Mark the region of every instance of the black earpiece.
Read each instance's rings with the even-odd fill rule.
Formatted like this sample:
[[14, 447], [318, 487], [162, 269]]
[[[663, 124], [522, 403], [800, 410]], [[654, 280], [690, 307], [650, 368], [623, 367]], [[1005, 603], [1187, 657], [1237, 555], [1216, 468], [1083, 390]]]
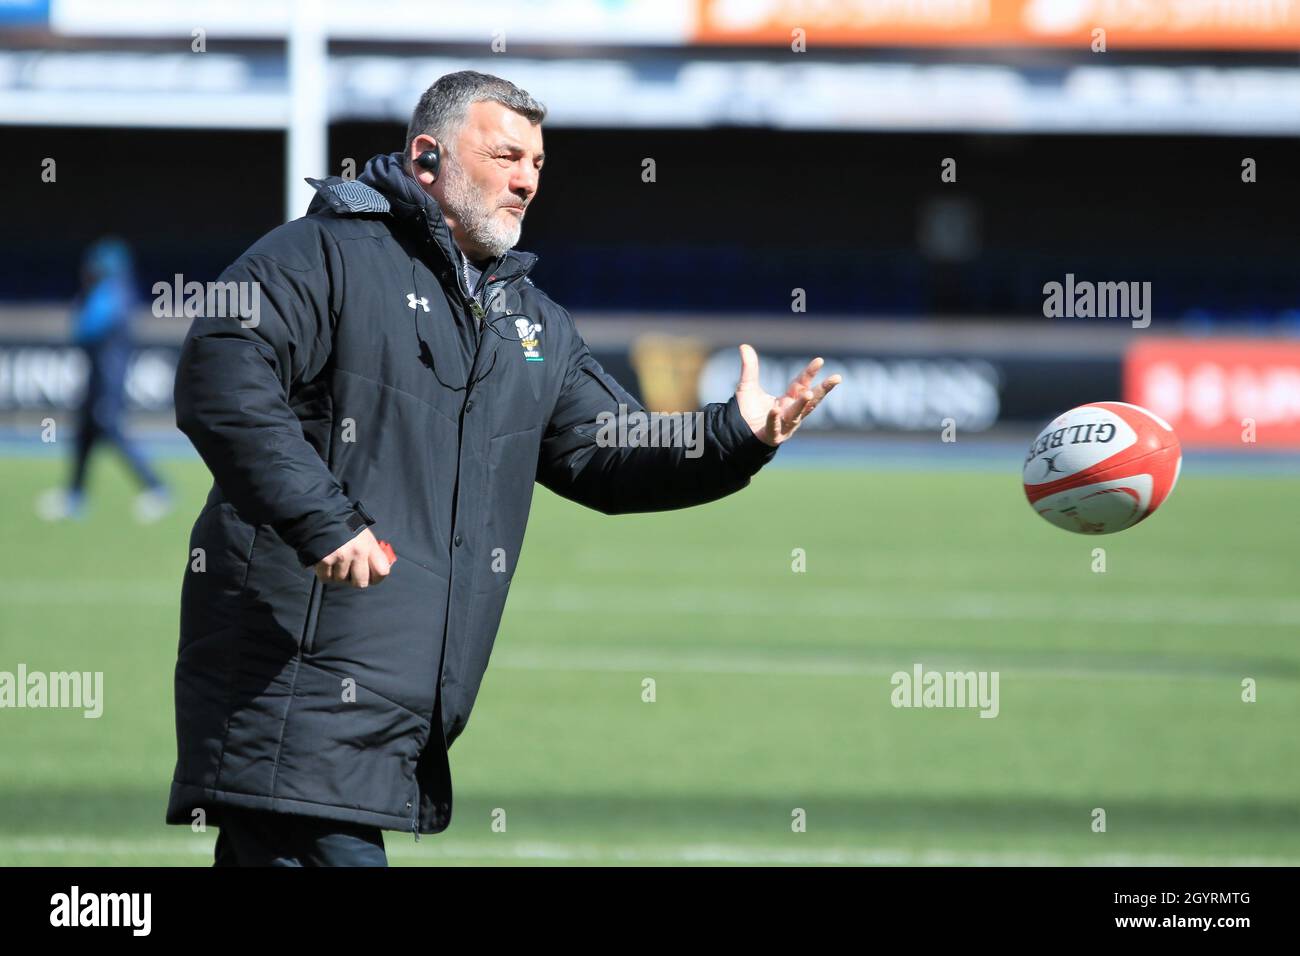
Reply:
[[429, 171], [433, 174], [433, 179], [436, 181], [440, 170], [441, 158], [439, 146], [435, 145], [432, 149], [422, 152], [416, 159], [416, 163], [422, 168]]

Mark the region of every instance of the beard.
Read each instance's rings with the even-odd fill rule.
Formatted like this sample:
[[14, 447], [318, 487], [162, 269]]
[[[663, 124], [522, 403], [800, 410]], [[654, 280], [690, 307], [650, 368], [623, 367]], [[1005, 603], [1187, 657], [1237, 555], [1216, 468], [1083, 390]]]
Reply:
[[462, 227], [469, 242], [480, 249], [487, 258], [495, 260], [518, 243], [522, 230], [522, 216], [516, 218], [511, 214], [506, 214], [511, 221], [503, 221], [499, 212], [502, 205], [499, 199], [489, 196], [474, 183], [455, 159], [452, 153], [448, 152], [445, 173], [446, 181], [444, 200], [448, 210]]

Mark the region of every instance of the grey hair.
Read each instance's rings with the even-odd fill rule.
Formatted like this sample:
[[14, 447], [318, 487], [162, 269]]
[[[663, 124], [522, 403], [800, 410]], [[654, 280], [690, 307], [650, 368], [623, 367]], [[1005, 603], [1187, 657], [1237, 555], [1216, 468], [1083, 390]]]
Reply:
[[431, 135], [440, 143], [447, 143], [459, 133], [467, 118], [469, 108], [474, 102], [495, 101], [522, 115], [535, 126], [543, 121], [547, 112], [546, 107], [525, 91], [509, 81], [499, 77], [470, 70], [444, 74], [425, 91], [414, 110], [407, 130], [404, 159], [409, 166], [410, 145], [418, 135]]

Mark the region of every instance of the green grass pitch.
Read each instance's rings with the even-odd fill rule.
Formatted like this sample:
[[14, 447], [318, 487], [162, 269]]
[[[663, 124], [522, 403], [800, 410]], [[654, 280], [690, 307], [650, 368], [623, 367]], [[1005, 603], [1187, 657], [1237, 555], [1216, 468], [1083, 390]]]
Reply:
[[[710, 506], [667, 514], [605, 517], [538, 490], [523, 554], [489, 669], [468, 729], [451, 751], [456, 796], [452, 827], [436, 837], [384, 832], [392, 864], [665, 864], [1292, 863], [1300, 861], [1300, 624], [1292, 479], [1198, 476], [1189, 466], [1161, 513], [1126, 533], [1096, 538], [1067, 534], [1036, 518], [1020, 494], [1017, 460], [1003, 474], [768, 468], [745, 492]], [[104, 671], [104, 715], [94, 720], [72, 710], [0, 710], [0, 865], [209, 865], [215, 834], [162, 823], [174, 755], [172, 678], [188, 531], [210, 481], [198, 460], [163, 462], [180, 507], [160, 524], [142, 527], [130, 520], [130, 487], [117, 461], [95, 460], [89, 513], [82, 522], [46, 525], [35, 518], [32, 501], [66, 473], [62, 459], [0, 459], [7, 499], [6, 546], [0, 553], [0, 669]], [[920, 662], [926, 669], [999, 671], [1000, 715], [986, 720], [970, 709], [895, 709], [889, 675]], [[1242, 679], [1256, 681], [1258, 700], [1242, 702]], [[1106, 573], [1093, 572], [1096, 547], [1105, 548]], [[1094, 808], [1105, 810], [1106, 832], [1093, 832]], [[792, 571], [793, 550], [804, 549], [807, 570]]]

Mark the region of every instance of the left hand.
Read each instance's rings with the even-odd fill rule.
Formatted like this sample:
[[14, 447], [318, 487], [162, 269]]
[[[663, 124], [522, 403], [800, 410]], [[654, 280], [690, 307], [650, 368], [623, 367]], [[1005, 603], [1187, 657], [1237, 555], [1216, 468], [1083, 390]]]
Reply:
[[814, 358], [780, 397], [768, 394], [758, 385], [758, 356], [749, 344], [743, 344], [739, 346], [741, 358], [741, 377], [735, 394], [741, 413], [753, 431], [762, 441], [771, 446], [778, 446], [790, 437], [803, 421], [843, 378], [838, 374], [830, 375], [815, 389], [811, 387], [815, 375], [824, 363], [821, 357]]

